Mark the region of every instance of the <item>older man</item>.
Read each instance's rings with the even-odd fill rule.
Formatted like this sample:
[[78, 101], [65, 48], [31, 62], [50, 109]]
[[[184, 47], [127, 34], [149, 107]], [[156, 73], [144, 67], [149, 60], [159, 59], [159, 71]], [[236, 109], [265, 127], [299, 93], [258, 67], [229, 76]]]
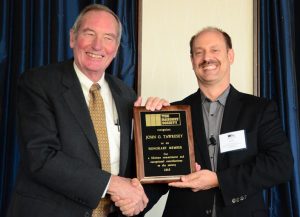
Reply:
[[[117, 200], [129, 201], [130, 209], [126, 208], [123, 214], [130, 215], [137, 214], [147, 206], [148, 199], [138, 181], [126, 177], [134, 177], [135, 173], [134, 156], [134, 150], [131, 137], [132, 111], [135, 100], [137, 105], [141, 105], [141, 99], [137, 100], [134, 91], [117, 78], [104, 72], [116, 55], [120, 42], [122, 27], [118, 17], [109, 9], [105, 6], [94, 4], [85, 8], [78, 17], [70, 33], [70, 44], [74, 54], [74, 60], [64, 62], [33, 69], [23, 74], [20, 80], [19, 87], [18, 109], [21, 144], [21, 158], [20, 169], [8, 217], [87, 217], [122, 216], [120, 210], [113, 205], [112, 196]], [[166, 102], [155, 98], [150, 98], [146, 105], [151, 110], [159, 108]]]

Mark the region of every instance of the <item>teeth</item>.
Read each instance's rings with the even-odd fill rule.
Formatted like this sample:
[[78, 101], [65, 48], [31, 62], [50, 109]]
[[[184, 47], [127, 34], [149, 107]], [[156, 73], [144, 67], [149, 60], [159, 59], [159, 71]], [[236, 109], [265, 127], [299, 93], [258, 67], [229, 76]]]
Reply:
[[206, 70], [211, 70], [216, 69], [216, 65], [209, 65], [205, 67], [202, 68]]
[[87, 52], [87, 55], [93, 58], [100, 59], [104, 57], [103, 55], [100, 55]]

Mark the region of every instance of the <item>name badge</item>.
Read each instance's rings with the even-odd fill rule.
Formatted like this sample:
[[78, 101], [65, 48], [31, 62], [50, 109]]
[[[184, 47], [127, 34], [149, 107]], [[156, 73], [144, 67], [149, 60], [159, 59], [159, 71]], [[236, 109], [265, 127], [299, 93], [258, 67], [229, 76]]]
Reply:
[[235, 131], [219, 135], [220, 147], [220, 152], [223, 153], [238, 150], [242, 149], [246, 149], [246, 143], [245, 134], [245, 130], [238, 130], [240, 131]]

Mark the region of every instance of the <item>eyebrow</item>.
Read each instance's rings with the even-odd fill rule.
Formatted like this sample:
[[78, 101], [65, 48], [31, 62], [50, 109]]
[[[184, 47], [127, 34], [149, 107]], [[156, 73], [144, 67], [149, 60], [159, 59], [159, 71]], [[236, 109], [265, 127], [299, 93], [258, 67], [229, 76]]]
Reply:
[[[213, 45], [208, 48], [211, 49], [213, 48], [214, 49], [222, 47], [219, 45]], [[194, 47], [194, 50], [202, 50], [206, 48], [201, 47], [197, 46], [199, 47]]]
[[95, 32], [94, 30], [87, 27], [87, 28], [82, 29], [81, 31], [84, 32], [90, 31]]
[[118, 38], [116, 37], [118, 36], [113, 33], [106, 33], [104, 35], [113, 37], [114, 38]]
[[[85, 32], [90, 31], [95, 32], [96, 32], [96, 31], [88, 27], [85, 28], [80, 31]], [[105, 33], [103, 34], [111, 37], [116, 38], [117, 38], [117, 35], [113, 33]]]

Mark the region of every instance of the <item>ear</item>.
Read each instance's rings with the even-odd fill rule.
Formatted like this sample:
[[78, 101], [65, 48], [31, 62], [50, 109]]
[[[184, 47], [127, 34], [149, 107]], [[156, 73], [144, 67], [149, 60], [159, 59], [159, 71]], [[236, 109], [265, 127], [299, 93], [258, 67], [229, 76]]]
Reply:
[[70, 36], [70, 39], [69, 44], [72, 49], [74, 46], [75, 41], [75, 37], [74, 30], [72, 29], [70, 29], [70, 34], [69, 32]]
[[233, 49], [229, 49], [228, 52], [228, 58], [230, 62], [231, 65], [234, 61], [234, 50]]
[[120, 44], [119, 42], [117, 45], [117, 48], [116, 49], [113, 57], [115, 58], [117, 55], [119, 50]]

